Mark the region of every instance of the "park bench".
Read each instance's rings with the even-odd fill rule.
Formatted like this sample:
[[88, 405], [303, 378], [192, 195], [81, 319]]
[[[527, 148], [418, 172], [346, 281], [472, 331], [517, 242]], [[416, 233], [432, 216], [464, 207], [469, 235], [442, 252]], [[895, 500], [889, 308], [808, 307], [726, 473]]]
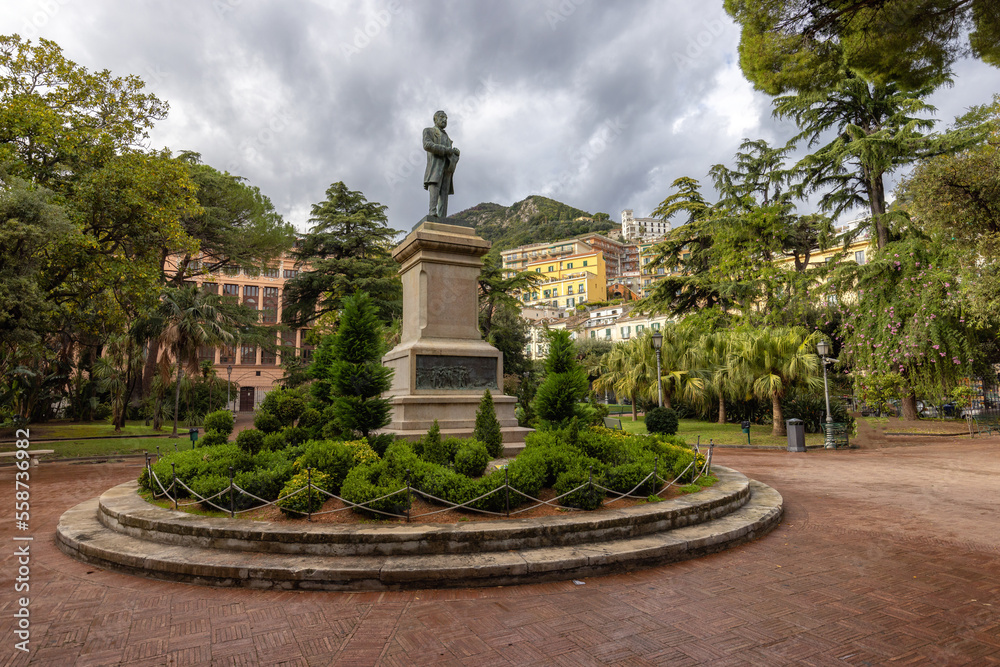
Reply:
[[980, 435], [989, 435], [993, 433], [1000, 433], [1000, 417], [993, 415], [985, 415], [971, 418], [974, 426], [974, 430]]
[[605, 427], [612, 430], [623, 430], [621, 419], [608, 417], [604, 417], [603, 419]]
[[823, 424], [823, 429], [830, 428], [831, 430], [831, 438], [834, 444], [838, 448], [850, 448], [849, 442], [850, 430], [848, 424], [840, 422], [835, 422], [830, 424]]
[[[55, 450], [27, 450], [26, 453], [28, 454], [31, 465], [35, 466], [39, 465], [39, 461], [38, 457], [42, 455], [55, 454]], [[17, 451], [5, 451], [0, 453], [0, 457], [14, 457], [17, 455]]]

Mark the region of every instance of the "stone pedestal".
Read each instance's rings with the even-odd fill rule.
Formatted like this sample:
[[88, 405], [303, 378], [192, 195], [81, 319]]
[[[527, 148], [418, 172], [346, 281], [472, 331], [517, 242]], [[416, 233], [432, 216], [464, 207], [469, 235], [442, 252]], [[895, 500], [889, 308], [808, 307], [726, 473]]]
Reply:
[[510, 454], [523, 447], [524, 436], [532, 430], [518, 427], [514, 412], [516, 399], [502, 394], [503, 370], [502, 353], [481, 339], [478, 327], [478, 279], [482, 264], [481, 257], [489, 250], [490, 244], [476, 235], [473, 229], [424, 219], [392, 253], [399, 265], [403, 288], [403, 321], [400, 343], [382, 358], [382, 363], [395, 371], [391, 389], [384, 395], [392, 401], [393, 419], [384, 431], [412, 439], [422, 437], [437, 419], [443, 436], [472, 437], [476, 412], [484, 390], [490, 390], [504, 437], [505, 453]]

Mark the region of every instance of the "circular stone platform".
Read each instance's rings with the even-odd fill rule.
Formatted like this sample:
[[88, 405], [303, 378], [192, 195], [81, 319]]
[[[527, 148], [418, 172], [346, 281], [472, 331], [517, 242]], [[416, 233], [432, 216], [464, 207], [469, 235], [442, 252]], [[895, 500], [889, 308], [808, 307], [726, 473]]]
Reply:
[[693, 495], [620, 509], [570, 513], [565, 516], [442, 524], [420, 523], [381, 525], [310, 524], [305, 522], [273, 522], [203, 517], [153, 506], [138, 496], [136, 482], [122, 484], [63, 513], [57, 529], [57, 544], [62, 551], [85, 562], [142, 576], [220, 586], [287, 589], [340, 590], [387, 590], [405, 588], [492, 586], [575, 578], [678, 561], [716, 552], [761, 537], [780, 523], [783, 499], [775, 490], [726, 467], [714, 466], [717, 484]]

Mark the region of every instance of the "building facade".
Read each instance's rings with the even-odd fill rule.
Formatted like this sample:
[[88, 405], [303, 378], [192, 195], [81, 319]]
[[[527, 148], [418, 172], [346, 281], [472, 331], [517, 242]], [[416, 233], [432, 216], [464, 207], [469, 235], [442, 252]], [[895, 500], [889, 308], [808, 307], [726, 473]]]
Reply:
[[[296, 277], [302, 269], [291, 257], [285, 256], [273, 261], [263, 269], [240, 267], [226, 267], [217, 272], [195, 275], [190, 282], [197, 284], [208, 292], [231, 298], [258, 312], [261, 323], [275, 326], [275, 342], [278, 350], [271, 350], [251, 345], [218, 348], [206, 347], [199, 351], [199, 360], [211, 362], [218, 377], [227, 379], [239, 385], [239, 393], [231, 398], [230, 409], [237, 411], [252, 411], [269, 391], [280, 383], [283, 373], [280, 363], [283, 357], [298, 356], [309, 362], [314, 347], [307, 343], [308, 329], [277, 330], [281, 321], [285, 286], [286, 281]], [[196, 258], [191, 270], [196, 270], [200, 267]], [[168, 259], [168, 272], [172, 261]]]
[[671, 224], [669, 220], [649, 217], [638, 218], [634, 217], [632, 209], [624, 209], [621, 214], [622, 236], [625, 242], [653, 240], [663, 237], [671, 231]]

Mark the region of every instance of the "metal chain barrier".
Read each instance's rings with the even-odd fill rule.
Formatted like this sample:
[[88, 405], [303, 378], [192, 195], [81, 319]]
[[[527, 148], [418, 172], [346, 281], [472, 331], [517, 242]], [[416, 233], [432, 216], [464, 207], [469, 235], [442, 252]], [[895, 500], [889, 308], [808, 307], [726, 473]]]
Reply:
[[[147, 454], [146, 465], [149, 478], [155, 482], [161, 493], [152, 488], [150, 492], [154, 499], [167, 499], [173, 503], [175, 509], [200, 504], [205, 504], [232, 516], [262, 509], [271, 506], [278, 506], [284, 511], [310, 517], [357, 509], [393, 518], [418, 518], [456, 510], [465, 510], [493, 516], [512, 516], [544, 506], [556, 507], [568, 511], [586, 511], [578, 508], [559, 505], [558, 501], [584, 489], [599, 489], [615, 497], [603, 501], [602, 506], [626, 498], [641, 499], [648, 496], [635, 495], [636, 491], [651, 480], [665, 485], [652, 495], [659, 496], [680, 481], [693, 467], [694, 475], [692, 483], [702, 477], [710, 474], [714, 447], [712, 442], [700, 471], [697, 465], [697, 456], [701, 453], [696, 442], [695, 457], [679, 474], [669, 481], [658, 474], [658, 456], [654, 462], [654, 469], [633, 488], [623, 493], [593, 482], [592, 471], [587, 481], [572, 489], [549, 500], [543, 500], [529, 495], [509, 484], [506, 468], [504, 484], [464, 503], [456, 504], [411, 486], [408, 475], [406, 486], [384, 495], [361, 503], [354, 503], [313, 484], [311, 480], [311, 468], [307, 468], [307, 484], [275, 501], [267, 501], [235, 484], [231, 473], [229, 485], [211, 496], [203, 497], [174, 475], [171, 483], [165, 487], [151, 466]], [[406, 492], [408, 501], [413, 493], [427, 500], [444, 505], [442, 509], [411, 515], [409, 510], [403, 515], [372, 508], [373, 504], [393, 497]], [[281, 506], [278, 503], [308, 491], [316, 491], [329, 498], [340, 501], [345, 506], [311, 513], [311, 498], [307, 503], [307, 510], [303, 511]], [[505, 512], [499, 512], [477, 508], [471, 505], [502, 491], [505, 495]], [[235, 496], [236, 492], [262, 504], [235, 511]], [[514, 510], [510, 510], [510, 491], [535, 504]], [[229, 493], [230, 507], [226, 508], [212, 502]], [[181, 503], [178, 487], [182, 488], [193, 500]]]

